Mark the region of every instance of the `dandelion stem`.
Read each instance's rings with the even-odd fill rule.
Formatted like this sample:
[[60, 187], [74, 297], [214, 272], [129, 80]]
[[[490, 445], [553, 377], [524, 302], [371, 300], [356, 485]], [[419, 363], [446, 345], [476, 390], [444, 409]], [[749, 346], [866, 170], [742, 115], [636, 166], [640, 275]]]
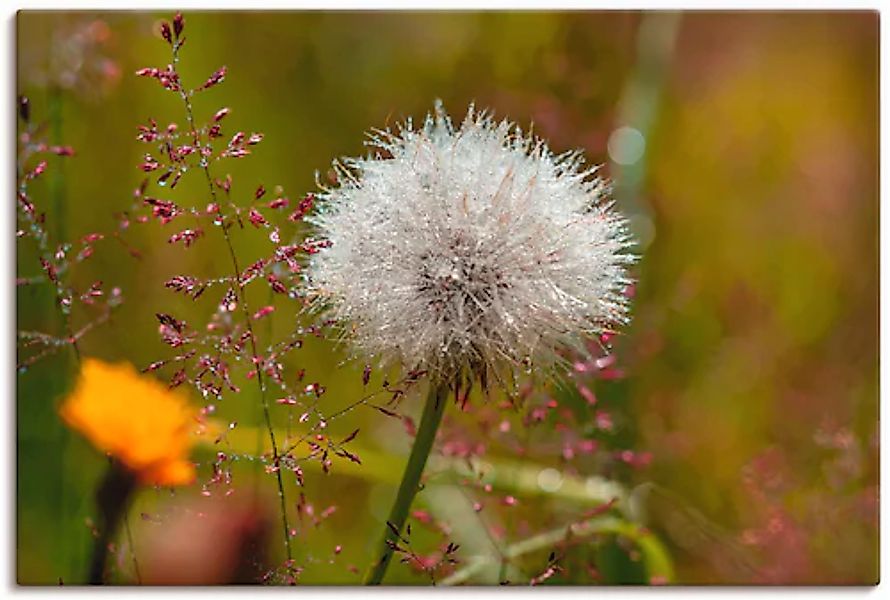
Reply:
[[431, 384], [413, 446], [403, 474], [396, 498], [392, 506], [380, 546], [380, 556], [372, 565], [364, 580], [366, 585], [378, 585], [382, 582], [393, 553], [393, 549], [390, 544], [395, 544], [405, 524], [410, 507], [419, 489], [420, 479], [433, 445], [439, 425], [442, 419], [449, 394], [449, 385], [440, 382], [436, 384]]

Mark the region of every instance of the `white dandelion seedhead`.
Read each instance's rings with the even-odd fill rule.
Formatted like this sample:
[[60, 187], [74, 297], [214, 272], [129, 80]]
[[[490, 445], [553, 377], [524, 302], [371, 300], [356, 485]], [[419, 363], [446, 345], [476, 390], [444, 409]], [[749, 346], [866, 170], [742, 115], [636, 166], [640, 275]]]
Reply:
[[376, 153], [335, 163], [339, 184], [319, 194], [318, 211], [308, 220], [330, 245], [312, 256], [305, 276], [315, 300], [338, 324], [358, 352], [377, 357], [384, 363], [423, 369], [443, 378], [466, 374], [479, 377], [554, 363], [566, 347], [582, 348], [585, 337], [605, 332], [627, 320], [627, 266], [633, 262], [625, 219], [612, 209], [606, 184], [576, 151], [555, 156], [542, 140], [524, 134], [508, 120], [498, 122], [471, 107], [461, 126], [456, 129], [439, 104], [418, 130], [409, 121], [395, 131], [376, 131], [369, 143]]

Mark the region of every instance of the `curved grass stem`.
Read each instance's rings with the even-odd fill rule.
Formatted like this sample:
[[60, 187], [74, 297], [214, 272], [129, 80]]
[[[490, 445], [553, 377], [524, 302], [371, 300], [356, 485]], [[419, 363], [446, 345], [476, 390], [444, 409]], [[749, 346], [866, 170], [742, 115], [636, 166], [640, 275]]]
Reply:
[[449, 394], [449, 385], [439, 382], [430, 386], [420, 423], [396, 497], [390, 512], [379, 549], [380, 555], [371, 566], [365, 578], [365, 585], [378, 585], [382, 582], [394, 551], [392, 545], [396, 544], [403, 528], [411, 505], [419, 489], [419, 485], [422, 474], [436, 437], [436, 433], [441, 422]]
[[[272, 462], [276, 479], [280, 509], [287, 569], [292, 570], [293, 556], [290, 539], [290, 528], [287, 516], [287, 505], [284, 483], [280, 467], [281, 456], [272, 423], [263, 366], [257, 347], [252, 317], [248, 307], [245, 289], [241, 282], [242, 272], [229, 231], [229, 226], [226, 222], [226, 212], [224, 206], [218, 202], [216, 190], [208, 162], [203, 158], [200, 165], [205, 177], [211, 200], [218, 206], [221, 219], [221, 228], [233, 270], [233, 282], [236, 287], [247, 333], [250, 352], [260, 396], [263, 416], [272, 451]], [[189, 126], [189, 132], [197, 149], [202, 149], [202, 142], [195, 121], [193, 109], [189, 93], [180, 89], [180, 96], [183, 102]], [[179, 51], [182, 42], [178, 42], [173, 45], [173, 68], [179, 63]]]
[[[621, 535], [631, 540], [637, 545], [641, 552], [651, 579], [660, 578], [667, 583], [674, 580], [673, 566], [670, 556], [657, 538], [643, 527], [614, 516], [602, 516], [585, 521], [577, 522], [542, 533], [518, 542], [506, 548], [503, 554], [510, 561], [531, 553], [553, 547], [570, 539], [583, 539], [598, 534]], [[471, 559], [468, 564], [440, 582], [441, 585], [450, 586], [467, 583], [493, 561], [498, 561], [499, 557], [481, 556]]]

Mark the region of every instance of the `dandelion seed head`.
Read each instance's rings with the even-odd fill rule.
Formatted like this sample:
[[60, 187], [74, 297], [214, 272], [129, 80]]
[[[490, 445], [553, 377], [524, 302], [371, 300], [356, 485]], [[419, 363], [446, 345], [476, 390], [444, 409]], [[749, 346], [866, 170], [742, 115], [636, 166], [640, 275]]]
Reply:
[[374, 131], [368, 144], [374, 151], [367, 157], [345, 159], [334, 164], [338, 183], [318, 194], [318, 208], [307, 220], [329, 244], [311, 257], [305, 276], [315, 304], [337, 323], [358, 354], [378, 357], [383, 364], [426, 369], [443, 378], [463, 372], [482, 377], [552, 366], [566, 348], [583, 348], [585, 338], [610, 331], [627, 320], [628, 300], [623, 290], [631, 283], [626, 269], [634, 260], [626, 220], [613, 209], [607, 183], [596, 174], [596, 167], [585, 167], [580, 152], [554, 154], [542, 140], [522, 132], [516, 125], [470, 108], [462, 124], [456, 128], [440, 106], [416, 129], [410, 120], [393, 131]]

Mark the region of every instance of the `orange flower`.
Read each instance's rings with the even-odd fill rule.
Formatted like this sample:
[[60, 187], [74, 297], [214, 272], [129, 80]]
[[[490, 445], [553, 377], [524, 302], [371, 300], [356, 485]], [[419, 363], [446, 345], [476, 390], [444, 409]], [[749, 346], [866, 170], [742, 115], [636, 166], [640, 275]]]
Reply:
[[183, 485], [193, 482], [195, 475], [194, 465], [186, 459], [192, 443], [191, 431], [197, 427], [196, 413], [180, 393], [172, 391], [153, 379], [141, 375], [128, 363], [114, 365], [95, 359], [85, 359], [77, 386], [60, 407], [60, 415], [67, 424], [81, 433], [99, 449], [113, 456], [135, 473], [142, 484]]

